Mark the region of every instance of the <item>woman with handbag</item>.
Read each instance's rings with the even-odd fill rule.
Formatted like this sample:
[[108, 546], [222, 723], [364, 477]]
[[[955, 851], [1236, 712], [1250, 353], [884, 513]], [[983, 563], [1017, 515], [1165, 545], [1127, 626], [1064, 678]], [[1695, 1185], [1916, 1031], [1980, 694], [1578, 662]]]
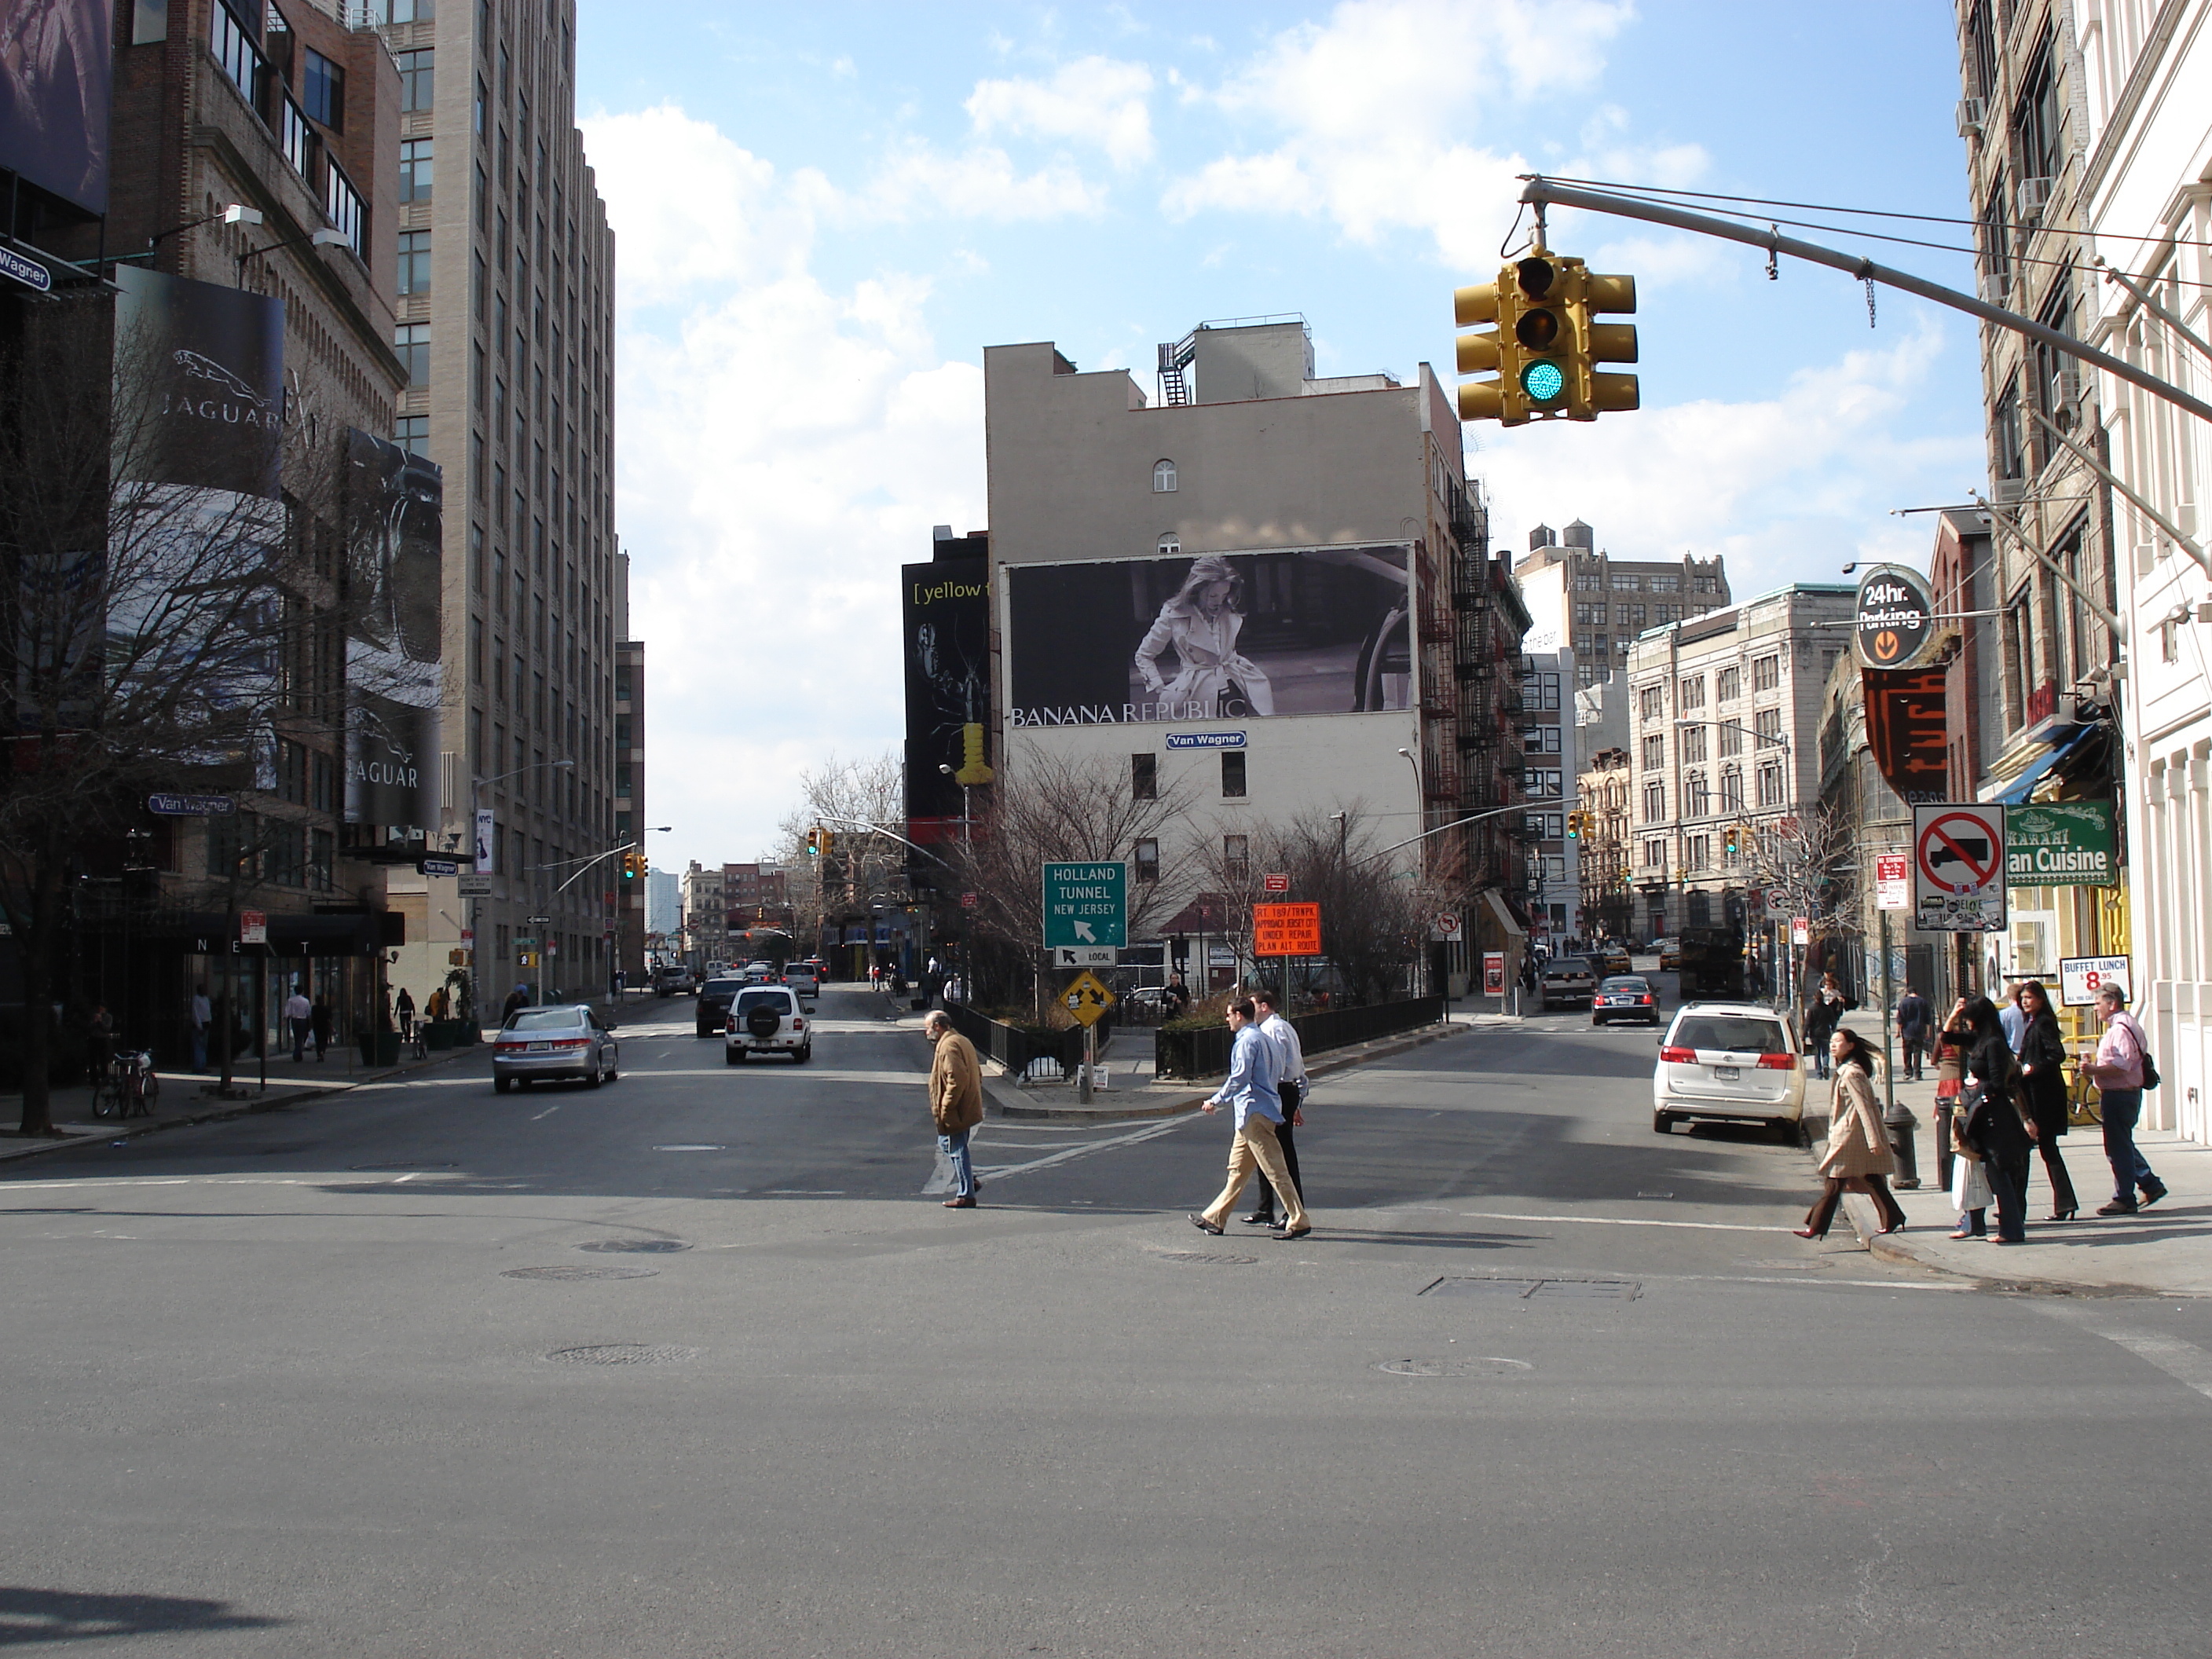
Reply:
[[1964, 1085], [1958, 1104], [1966, 1119], [1959, 1139], [1983, 1161], [1997, 1212], [1997, 1230], [1993, 1242], [2002, 1244], [2025, 1243], [2025, 1187], [2035, 1131], [2021, 1109], [2016, 1089], [2018, 1065], [1995, 1006], [1984, 996], [1971, 1000], [1964, 1011], [1968, 1027]]
[[2067, 1095], [2063, 1069], [2065, 1042], [2044, 984], [2031, 979], [2020, 988], [2017, 1001], [2027, 1022], [2017, 1049], [2028, 1117], [2033, 1127], [2035, 1144], [2052, 1188], [2053, 1207], [2048, 1219], [2055, 1223], [2072, 1219], [2078, 1212], [2078, 1200], [2057, 1140], [2069, 1131]]
[[1955, 1195], [1954, 1164], [1960, 1150], [1953, 1127], [1958, 1097], [1963, 1087], [1966, 999], [1959, 998], [1934, 1041], [1934, 1061], [1937, 1076], [1933, 1117], [1939, 1184]]
[[1838, 1028], [1830, 1038], [1830, 1056], [1834, 1061], [1829, 1136], [1820, 1166], [1826, 1184], [1796, 1236], [1815, 1239], [1825, 1237], [1845, 1189], [1863, 1190], [1873, 1198], [1881, 1212], [1884, 1233], [1903, 1231], [1907, 1218], [1887, 1184], [1896, 1165], [1870, 1077], [1873, 1057], [1863, 1040], [1848, 1028]]

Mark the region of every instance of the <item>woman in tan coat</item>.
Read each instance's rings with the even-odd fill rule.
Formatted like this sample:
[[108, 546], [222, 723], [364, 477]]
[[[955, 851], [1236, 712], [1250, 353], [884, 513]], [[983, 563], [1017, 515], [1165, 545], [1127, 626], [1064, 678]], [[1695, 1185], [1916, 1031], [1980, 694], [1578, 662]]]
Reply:
[[1887, 1183], [1894, 1169], [1894, 1158], [1870, 1079], [1872, 1056], [1863, 1039], [1848, 1028], [1838, 1028], [1830, 1038], [1830, 1055], [1834, 1064], [1829, 1136], [1820, 1166], [1826, 1184], [1797, 1235], [1808, 1238], [1825, 1237], [1844, 1191], [1854, 1188], [1869, 1193], [1882, 1212], [1883, 1231], [1901, 1231], [1907, 1219]]

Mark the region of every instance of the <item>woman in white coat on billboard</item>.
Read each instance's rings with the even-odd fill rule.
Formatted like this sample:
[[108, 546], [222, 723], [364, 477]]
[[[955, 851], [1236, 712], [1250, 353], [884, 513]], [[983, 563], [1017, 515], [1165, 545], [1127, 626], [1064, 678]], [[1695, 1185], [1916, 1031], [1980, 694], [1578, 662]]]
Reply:
[[[1272, 687], [1265, 673], [1235, 648], [1244, 617], [1236, 605], [1243, 582], [1226, 559], [1206, 556], [1194, 561], [1179, 592], [1164, 605], [1133, 656], [1145, 687], [1162, 702], [1176, 706], [1179, 718], [1233, 716], [1244, 711], [1234, 706], [1238, 693], [1254, 714], [1273, 715]], [[1178, 669], [1172, 681], [1163, 673], [1158, 659], [1172, 650]]]

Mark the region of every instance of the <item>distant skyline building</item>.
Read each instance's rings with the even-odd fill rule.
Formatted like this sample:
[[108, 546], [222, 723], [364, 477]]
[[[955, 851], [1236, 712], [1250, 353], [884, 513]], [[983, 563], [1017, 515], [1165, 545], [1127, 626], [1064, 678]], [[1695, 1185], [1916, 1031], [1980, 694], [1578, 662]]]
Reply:
[[682, 927], [682, 882], [680, 873], [672, 870], [653, 868], [647, 875], [646, 924], [648, 935], [672, 941]]
[[1608, 678], [1626, 660], [1632, 639], [1644, 629], [1702, 615], [1731, 603], [1723, 556], [1701, 560], [1688, 555], [1680, 561], [1620, 560], [1596, 547], [1592, 526], [1577, 519], [1559, 532], [1540, 523], [1528, 535], [1529, 551], [1515, 566], [1514, 574], [1532, 617], [1525, 647], [1532, 652], [1572, 651], [1578, 688]]

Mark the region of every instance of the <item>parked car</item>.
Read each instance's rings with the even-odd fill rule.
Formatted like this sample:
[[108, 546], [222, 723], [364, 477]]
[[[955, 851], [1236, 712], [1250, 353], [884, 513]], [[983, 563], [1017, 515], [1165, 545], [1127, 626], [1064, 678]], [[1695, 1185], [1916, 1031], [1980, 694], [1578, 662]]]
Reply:
[[521, 1008], [510, 1017], [497, 1036], [493, 1053], [493, 1082], [499, 1094], [538, 1081], [578, 1079], [594, 1089], [618, 1076], [619, 1053], [611, 1023], [603, 1022], [590, 1006], [580, 1006]]
[[746, 982], [738, 976], [725, 975], [708, 979], [698, 990], [695, 1012], [696, 1036], [703, 1038], [722, 1032], [732, 1004]]
[[1591, 999], [1592, 1025], [1604, 1025], [1621, 1021], [1633, 1021], [1657, 1026], [1663, 1021], [1656, 991], [1648, 979], [1636, 975], [1610, 975], [1599, 983]]
[[1805, 1077], [1796, 1028], [1789, 1015], [1747, 1001], [1690, 1004], [1678, 1010], [1661, 1044], [1653, 1084], [1654, 1132], [1669, 1133], [1676, 1121], [1699, 1119], [1729, 1121], [1761, 1121], [1794, 1137], [1804, 1111]]
[[787, 986], [758, 986], [742, 988], [731, 1008], [725, 1026], [726, 1064], [741, 1064], [749, 1054], [788, 1053], [796, 1064], [811, 1060], [811, 1032], [797, 994]]
[[1541, 970], [1540, 985], [1541, 1007], [1547, 1010], [1556, 1004], [1589, 1004], [1595, 987], [1595, 975], [1589, 959], [1580, 956], [1555, 956], [1544, 960]]
[[804, 1000], [810, 1000], [818, 999], [820, 993], [820, 980], [817, 972], [811, 964], [801, 961], [786, 963], [782, 981]]

